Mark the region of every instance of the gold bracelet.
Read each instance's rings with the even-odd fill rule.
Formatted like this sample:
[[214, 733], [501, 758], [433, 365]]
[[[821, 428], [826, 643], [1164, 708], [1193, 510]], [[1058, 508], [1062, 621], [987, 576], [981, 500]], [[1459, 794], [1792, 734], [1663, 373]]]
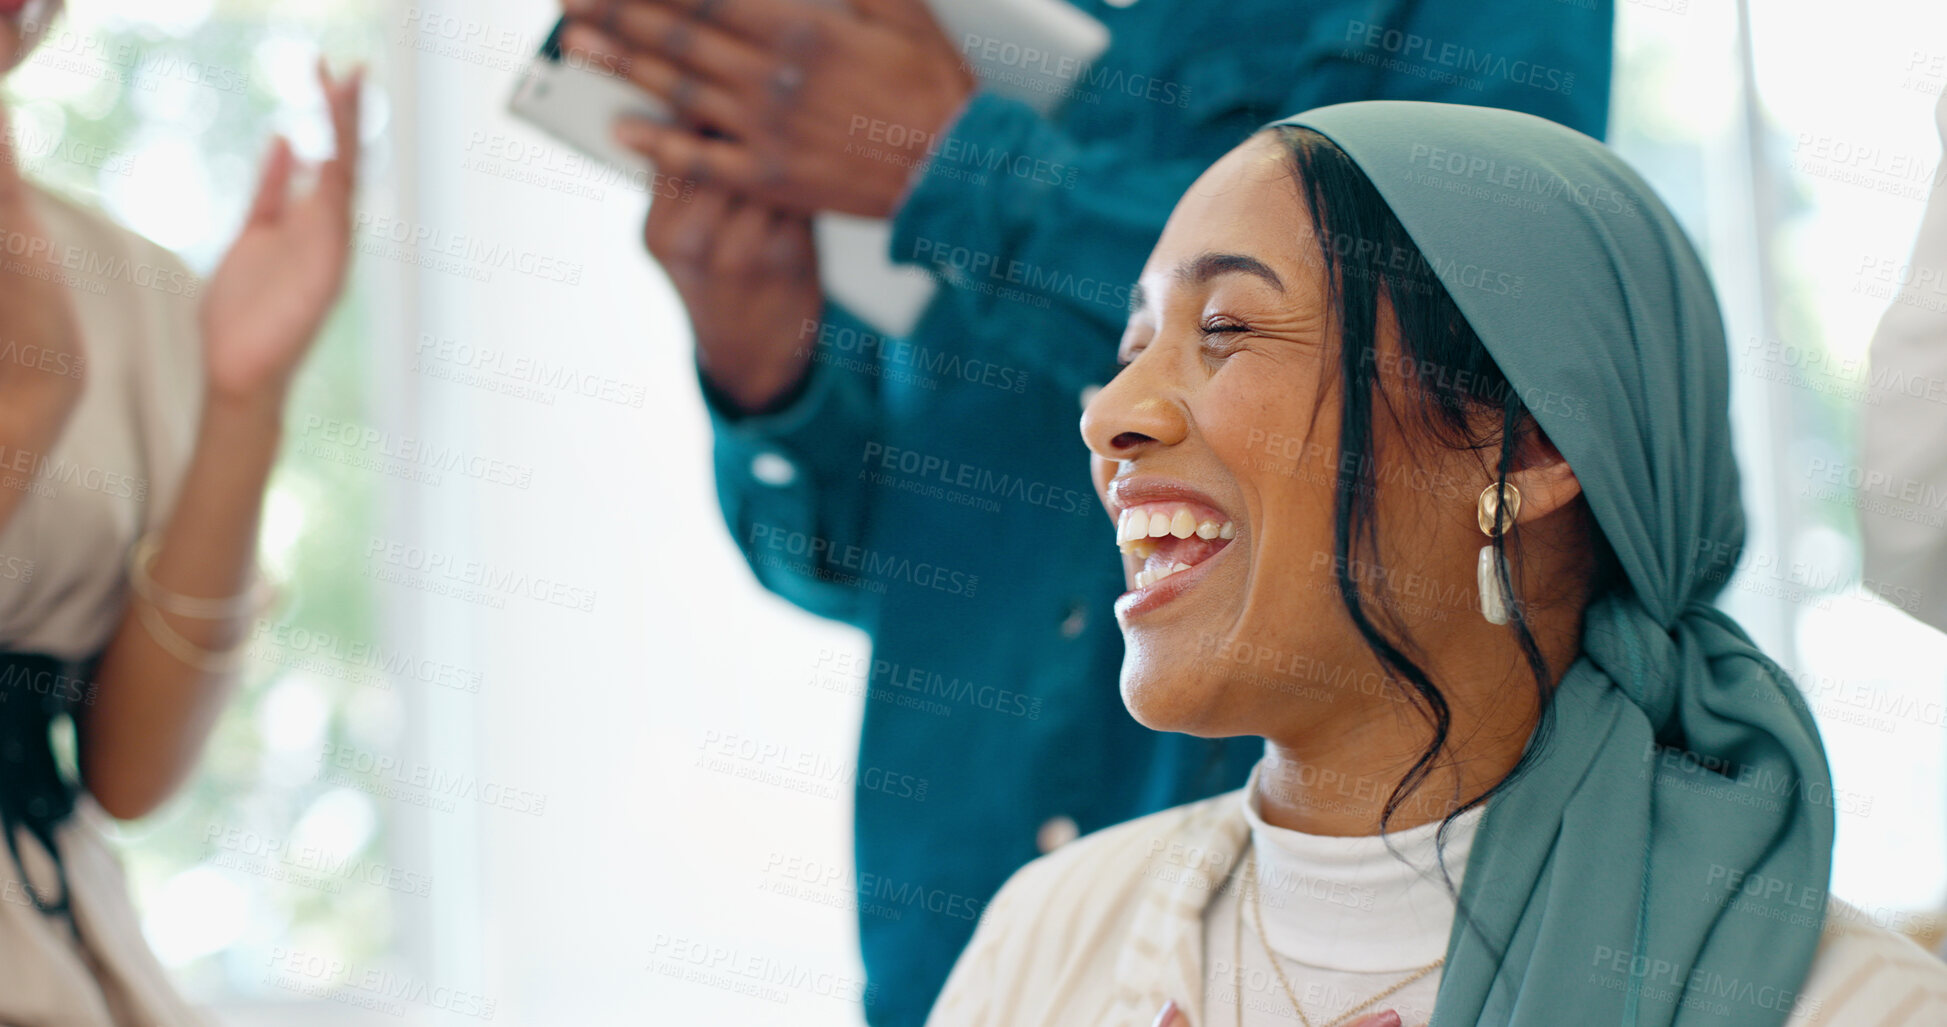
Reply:
[[227, 672], [235, 666], [247, 643], [248, 634], [242, 635], [236, 643], [227, 648], [219, 650], [207, 649], [188, 640], [170, 626], [154, 606], [146, 602], [133, 603], [139, 617], [152, 639], [169, 654], [184, 664], [211, 673]]
[[144, 603], [177, 616], [202, 620], [228, 620], [262, 612], [276, 599], [275, 592], [259, 578], [249, 591], [239, 596], [220, 598], [203, 598], [187, 596], [165, 589], [155, 581], [149, 568], [162, 544], [158, 533], [152, 531], [142, 536], [131, 550], [128, 563], [128, 575], [132, 589]]

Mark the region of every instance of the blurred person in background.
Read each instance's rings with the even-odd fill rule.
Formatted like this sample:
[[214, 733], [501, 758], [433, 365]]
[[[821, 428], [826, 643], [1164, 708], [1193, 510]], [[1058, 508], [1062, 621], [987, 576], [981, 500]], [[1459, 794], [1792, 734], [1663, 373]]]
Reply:
[[[1141, 729], [1117, 700], [1123, 646], [1109, 611], [1124, 586], [1120, 564], [1092, 515], [1085, 455], [1072, 430], [1089, 389], [1109, 379], [1135, 276], [1176, 198], [1208, 164], [1275, 114], [1363, 98], [1442, 99], [1525, 110], [1599, 136], [1606, 127], [1613, 4], [1345, 2], [1074, 1], [1109, 29], [1111, 43], [1051, 116], [984, 88], [967, 67], [973, 50], [1008, 40], [949, 39], [922, 0], [861, 0], [823, 7], [794, 0], [563, 0], [573, 23], [563, 42], [672, 104], [677, 124], [623, 123], [617, 136], [667, 173], [696, 183], [692, 202], [653, 204], [644, 237], [686, 304], [715, 437], [716, 482], [726, 523], [763, 586], [810, 612], [862, 628], [873, 641], [858, 765], [928, 781], [923, 805], [862, 775], [855, 791], [855, 854], [869, 1021], [877, 1027], [919, 1024], [988, 900], [1013, 869], [1077, 835], [1239, 785], [1263, 750], [1255, 738], [1214, 743]], [[892, 219], [892, 260], [932, 269], [945, 283], [907, 338], [888, 338], [822, 293], [809, 216], [822, 211]], [[887, 894], [918, 896], [894, 916], [872, 915]]]
[[[1937, 176], [1906, 271], [1871, 343], [1868, 403], [1864, 407], [1861, 465], [1855, 485], [1862, 489], [1859, 517], [1863, 546], [1863, 576], [1885, 599], [1933, 627], [1947, 631], [1947, 189]], [[1947, 96], [1935, 109], [1943, 141], [1947, 144]]]
[[[292, 193], [296, 161], [283, 139], [274, 140], [242, 232], [209, 282], [200, 282], [172, 254], [89, 211], [23, 182], [0, 109], [0, 291], [0, 821], [7, 843], [0, 856], [0, 1020], [11, 1027], [171, 1027], [202, 1021], [177, 995], [142, 937], [118, 864], [96, 826], [101, 817], [140, 818], [166, 800], [190, 773], [230, 689], [232, 658], [268, 589], [253, 572], [262, 497], [278, 448], [287, 389], [345, 278], [358, 142], [359, 71], [337, 80], [318, 67], [338, 146], [308, 192]], [[0, 69], [13, 70], [48, 31], [59, 1], [0, 0]], [[55, 758], [52, 731], [71, 717], [80, 781], [71, 780]]]

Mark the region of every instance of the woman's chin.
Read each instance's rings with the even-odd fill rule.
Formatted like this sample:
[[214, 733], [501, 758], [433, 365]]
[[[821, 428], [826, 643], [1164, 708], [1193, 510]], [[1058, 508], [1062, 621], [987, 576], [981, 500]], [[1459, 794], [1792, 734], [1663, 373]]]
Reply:
[[1152, 730], [1213, 737], [1212, 714], [1221, 709], [1219, 693], [1221, 683], [1208, 680], [1189, 666], [1176, 673], [1132, 672], [1126, 663], [1120, 686], [1125, 706], [1137, 722]]

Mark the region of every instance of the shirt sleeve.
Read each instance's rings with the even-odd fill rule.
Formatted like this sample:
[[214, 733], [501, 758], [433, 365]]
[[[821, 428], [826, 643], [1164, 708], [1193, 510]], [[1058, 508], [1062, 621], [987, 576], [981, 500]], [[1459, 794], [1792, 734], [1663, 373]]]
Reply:
[[[854, 315], [828, 300], [817, 336], [801, 343], [814, 349], [804, 384], [784, 408], [755, 415], [741, 415], [699, 375], [715, 441], [714, 464], [719, 502], [727, 525], [757, 578], [766, 588], [810, 612], [863, 627], [872, 595], [865, 582], [844, 568], [846, 554], [864, 545], [869, 490], [859, 481], [866, 449], [878, 434], [879, 415], [877, 334]], [[836, 339], [849, 340], [844, 346], [827, 344]]]

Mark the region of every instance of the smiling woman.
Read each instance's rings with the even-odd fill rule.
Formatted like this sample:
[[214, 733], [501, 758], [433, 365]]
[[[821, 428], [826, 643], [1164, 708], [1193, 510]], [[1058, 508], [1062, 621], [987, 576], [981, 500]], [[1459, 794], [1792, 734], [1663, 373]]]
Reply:
[[1524, 114], [1433, 104], [1369, 103], [1323, 108], [1268, 128], [1216, 164], [1183, 196], [1145, 267], [1118, 377], [1092, 400], [1082, 423], [1133, 588], [1116, 605], [1127, 644], [1122, 697], [1146, 726], [1208, 737], [1262, 736], [1268, 752], [1245, 790], [1094, 834], [1022, 870], [995, 901], [932, 1015], [933, 1025], [1098, 1023], [1517, 1024], [1872, 1023], [1947, 1013], [1947, 967], [1826, 898], [1833, 832], [1830, 775], [1803, 699], [1738, 626], [1710, 605], [1743, 541], [1743, 518], [1729, 442], [1727, 356], [1714, 294], [1693, 250], [1648, 186], [1596, 141]]

